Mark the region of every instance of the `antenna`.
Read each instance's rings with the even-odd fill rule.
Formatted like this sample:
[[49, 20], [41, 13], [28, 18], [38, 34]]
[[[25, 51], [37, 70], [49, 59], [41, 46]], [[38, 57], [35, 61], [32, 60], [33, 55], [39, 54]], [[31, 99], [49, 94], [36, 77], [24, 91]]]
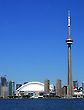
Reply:
[[70, 27], [70, 10], [68, 10], [68, 27]]
[[68, 17], [70, 17], [70, 10], [68, 10]]

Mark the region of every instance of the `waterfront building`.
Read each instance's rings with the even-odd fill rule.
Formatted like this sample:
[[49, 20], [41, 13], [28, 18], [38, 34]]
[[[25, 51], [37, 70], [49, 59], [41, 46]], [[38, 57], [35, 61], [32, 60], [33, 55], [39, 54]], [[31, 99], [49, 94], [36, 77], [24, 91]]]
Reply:
[[62, 86], [61, 82], [62, 81], [58, 79], [56, 82], [56, 95], [60, 97], [61, 97], [62, 93], [62, 89], [61, 84]]
[[82, 84], [82, 92], [84, 96], [84, 81]]
[[68, 36], [66, 40], [66, 42], [68, 46], [68, 78], [67, 91], [67, 97], [72, 97], [73, 95], [73, 88], [72, 75], [72, 67], [71, 54], [71, 46], [73, 42], [73, 41], [70, 34], [70, 12], [68, 12]]
[[[38, 95], [45, 92], [44, 88], [45, 84], [40, 82], [29, 82], [25, 84], [24, 84], [16, 90], [16, 96], [30, 95], [31, 96], [40, 96]], [[52, 85], [50, 85], [49, 88], [49, 90], [53, 91]], [[49, 83], [49, 82], [48, 81], [48, 83]]]
[[62, 89], [62, 95], [63, 97], [67, 97], [67, 86], [63, 86]]
[[5, 76], [1, 76], [0, 79], [0, 97], [7, 98], [8, 94], [8, 84], [7, 80]]
[[79, 97], [80, 99], [83, 95], [82, 90], [83, 92], [82, 87], [79, 87], [79, 89], [75, 91], [74, 92], [74, 96], [78, 98]]
[[45, 94], [49, 94], [50, 90], [50, 81], [49, 80], [45, 80], [44, 83], [44, 90]]
[[73, 86], [74, 90], [78, 90], [78, 81], [76, 80], [77, 81], [73, 81]]
[[14, 96], [15, 94], [15, 82], [13, 81], [9, 81], [9, 96]]

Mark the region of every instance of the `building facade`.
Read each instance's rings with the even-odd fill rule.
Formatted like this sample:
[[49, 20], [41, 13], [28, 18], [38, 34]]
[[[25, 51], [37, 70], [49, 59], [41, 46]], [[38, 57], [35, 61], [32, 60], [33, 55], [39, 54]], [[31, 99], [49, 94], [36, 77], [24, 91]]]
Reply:
[[62, 87], [61, 80], [58, 79], [56, 82], [56, 96], [57, 96], [61, 97], [62, 95]]
[[14, 96], [15, 94], [15, 82], [13, 81], [9, 81], [9, 96]]
[[67, 86], [63, 86], [62, 89], [62, 97], [67, 97]]
[[44, 83], [44, 90], [45, 94], [49, 94], [50, 90], [50, 81], [49, 80], [45, 80]]
[[76, 80], [77, 81], [73, 81], [73, 88], [74, 90], [78, 90], [78, 81]]
[[[24, 84], [16, 90], [16, 96], [30, 95], [33, 96], [39, 96], [40, 93], [45, 93], [45, 91], [44, 87], [45, 89], [44, 85], [45, 87], [44, 83], [38, 82], [29, 82], [25, 84]], [[52, 91], [53, 91], [53, 89], [51, 85], [50, 85], [48, 89]]]
[[7, 98], [8, 94], [8, 84], [7, 80], [5, 76], [1, 76], [0, 79], [0, 97]]

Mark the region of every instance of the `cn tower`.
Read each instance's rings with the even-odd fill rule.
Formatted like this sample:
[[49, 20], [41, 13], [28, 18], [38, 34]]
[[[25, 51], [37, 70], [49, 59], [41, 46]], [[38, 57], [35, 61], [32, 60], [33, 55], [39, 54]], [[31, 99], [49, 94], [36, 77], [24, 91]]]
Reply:
[[71, 55], [71, 46], [73, 42], [73, 41], [70, 34], [70, 11], [68, 11], [68, 35], [66, 41], [66, 42], [68, 46], [68, 77], [67, 90], [67, 97], [72, 97], [73, 95], [73, 88], [72, 75], [72, 68]]

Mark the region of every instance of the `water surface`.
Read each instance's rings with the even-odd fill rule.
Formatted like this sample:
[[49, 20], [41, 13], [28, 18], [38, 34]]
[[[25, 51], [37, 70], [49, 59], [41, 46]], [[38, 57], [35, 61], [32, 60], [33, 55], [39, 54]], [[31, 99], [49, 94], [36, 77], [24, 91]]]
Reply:
[[84, 110], [84, 99], [0, 99], [0, 110]]

